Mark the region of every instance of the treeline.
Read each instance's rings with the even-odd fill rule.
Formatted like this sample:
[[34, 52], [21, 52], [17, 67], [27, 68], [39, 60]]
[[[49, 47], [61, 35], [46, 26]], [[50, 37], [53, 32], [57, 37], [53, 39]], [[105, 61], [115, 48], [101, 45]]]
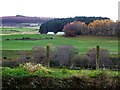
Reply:
[[64, 26], [68, 23], [75, 21], [81, 21], [86, 23], [87, 25], [92, 22], [96, 20], [101, 20], [110, 19], [106, 17], [76, 17], [74, 18], [58, 18], [50, 20], [44, 23], [40, 26], [39, 32], [43, 34], [46, 34], [48, 32], [52, 32], [57, 33], [58, 31], [62, 31]]
[[17, 16], [5, 16], [0, 18], [1, 20], [2, 18], [2, 24], [11, 23], [42, 23], [52, 19], [54, 18], [41, 17], [32, 17], [19, 15], [15, 15]]
[[65, 32], [65, 36], [69, 36], [71, 37], [81, 35], [85, 35], [100, 36], [118, 36], [119, 33], [120, 23], [119, 21], [113, 22], [112, 20], [106, 19], [104, 20], [96, 20], [92, 22], [91, 21], [88, 25], [84, 22], [78, 21], [74, 21], [70, 23], [68, 23], [64, 26], [63, 31]]

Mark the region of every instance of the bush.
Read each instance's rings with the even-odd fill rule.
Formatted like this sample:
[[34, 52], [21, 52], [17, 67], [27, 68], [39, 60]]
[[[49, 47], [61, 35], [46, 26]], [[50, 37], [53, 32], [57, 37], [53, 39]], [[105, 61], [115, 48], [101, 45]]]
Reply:
[[56, 53], [54, 58], [55, 62], [58, 61], [59, 62], [59, 66], [63, 67], [64, 66], [69, 66], [71, 61], [74, 56], [74, 55], [78, 54], [78, 50], [75, 48], [71, 46], [61, 46], [57, 47]]
[[79, 55], [75, 55], [72, 60], [71, 63], [71, 68], [76, 67], [81, 67], [81, 56]]
[[7, 57], [3, 57], [3, 59], [7, 59]]
[[119, 70], [118, 69], [120, 70], [120, 57], [118, 56], [116, 56], [112, 57], [111, 55], [110, 60], [112, 60], [113, 64], [113, 69]]
[[36, 63], [40, 63], [43, 64], [45, 59], [46, 59], [46, 52], [44, 47], [38, 46], [34, 46], [32, 49], [33, 55], [32, 53], [33, 58], [32, 56], [32, 62]]
[[[100, 68], [112, 68], [113, 67], [112, 60], [110, 60], [110, 56], [108, 51], [105, 49], [100, 49], [99, 54], [99, 64]], [[89, 67], [91, 68], [95, 68], [96, 66], [96, 49], [94, 48], [92, 49], [90, 49], [87, 54], [89, 58]]]
[[19, 55], [20, 53], [20, 56], [18, 60], [16, 60], [17, 63], [22, 64], [29, 62], [30, 62], [30, 57], [27, 56], [27, 51], [20, 51]]
[[59, 65], [59, 61], [55, 60], [50, 60], [50, 67], [58, 67]]
[[89, 60], [88, 56], [86, 55], [75, 55], [72, 60], [71, 64], [71, 68], [79, 67], [84, 68], [88, 68]]
[[17, 61], [13, 60], [3, 60], [2, 62], [2, 66], [5, 67], [15, 67], [19, 66], [19, 63]]

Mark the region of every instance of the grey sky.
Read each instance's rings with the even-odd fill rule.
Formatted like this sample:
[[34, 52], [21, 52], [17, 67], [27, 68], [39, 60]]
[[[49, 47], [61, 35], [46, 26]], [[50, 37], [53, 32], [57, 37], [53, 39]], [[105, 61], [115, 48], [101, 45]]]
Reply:
[[83, 16], [99, 16], [108, 17], [115, 21], [116, 20], [118, 19], [118, 1], [120, 0], [0, 0], [0, 16], [7, 16], [24, 15], [29, 16], [52, 17], [66, 17]]

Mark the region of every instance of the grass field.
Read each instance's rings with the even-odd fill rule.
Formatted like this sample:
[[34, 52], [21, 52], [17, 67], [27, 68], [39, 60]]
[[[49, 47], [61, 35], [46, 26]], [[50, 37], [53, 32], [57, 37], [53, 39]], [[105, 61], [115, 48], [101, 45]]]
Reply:
[[[65, 45], [71, 45], [78, 49], [79, 49], [80, 53], [86, 53], [88, 49], [94, 48], [98, 45], [102, 48], [106, 49], [111, 53], [118, 53], [118, 39], [115, 37], [107, 37], [91, 36], [82, 36], [71, 38], [59, 36], [44, 35], [42, 34], [20, 34], [16, 35], [3, 35], [2, 38], [2, 49], [5, 50], [30, 50], [33, 48], [31, 47], [38, 46], [46, 46], [50, 44], [50, 45], [54, 47], [54, 46]], [[8, 39], [23, 38], [23, 37], [36, 38], [43, 38], [54, 37], [53, 39], [49, 39], [37, 40], [5, 40]]]
[[36, 27], [3, 27], [5, 28], [0, 28], [0, 31], [2, 31], [2, 34], [14, 34], [14, 33], [18, 34], [26, 32], [27, 33], [28, 32], [32, 32], [30, 33], [34, 32], [32, 33], [37, 32], [38, 32], [38, 29], [40, 28]]

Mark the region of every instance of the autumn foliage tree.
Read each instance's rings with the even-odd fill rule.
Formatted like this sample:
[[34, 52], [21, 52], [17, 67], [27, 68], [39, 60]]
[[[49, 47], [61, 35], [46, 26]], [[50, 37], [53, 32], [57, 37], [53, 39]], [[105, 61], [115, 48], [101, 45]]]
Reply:
[[65, 31], [65, 36], [73, 37], [79, 35], [85, 35], [100, 36], [119, 36], [120, 22], [120, 21], [117, 21], [115, 22], [109, 19], [106, 19], [102, 20], [96, 20], [88, 24], [85, 24], [85, 22], [78, 21], [74, 21], [66, 24], [63, 29], [64, 33]]
[[111, 20], [107, 19], [105, 20], [96, 20], [90, 23], [88, 26], [90, 33], [90, 35], [94, 35], [103, 36], [108, 36], [116, 34], [115, 33], [115, 27], [116, 27], [114, 22]]
[[74, 21], [70, 23], [68, 23], [64, 26], [63, 31], [65, 32], [65, 36], [70, 36], [71, 37], [79, 35], [86, 34], [87, 30], [87, 24], [86, 26], [85, 22], [78, 21]]

